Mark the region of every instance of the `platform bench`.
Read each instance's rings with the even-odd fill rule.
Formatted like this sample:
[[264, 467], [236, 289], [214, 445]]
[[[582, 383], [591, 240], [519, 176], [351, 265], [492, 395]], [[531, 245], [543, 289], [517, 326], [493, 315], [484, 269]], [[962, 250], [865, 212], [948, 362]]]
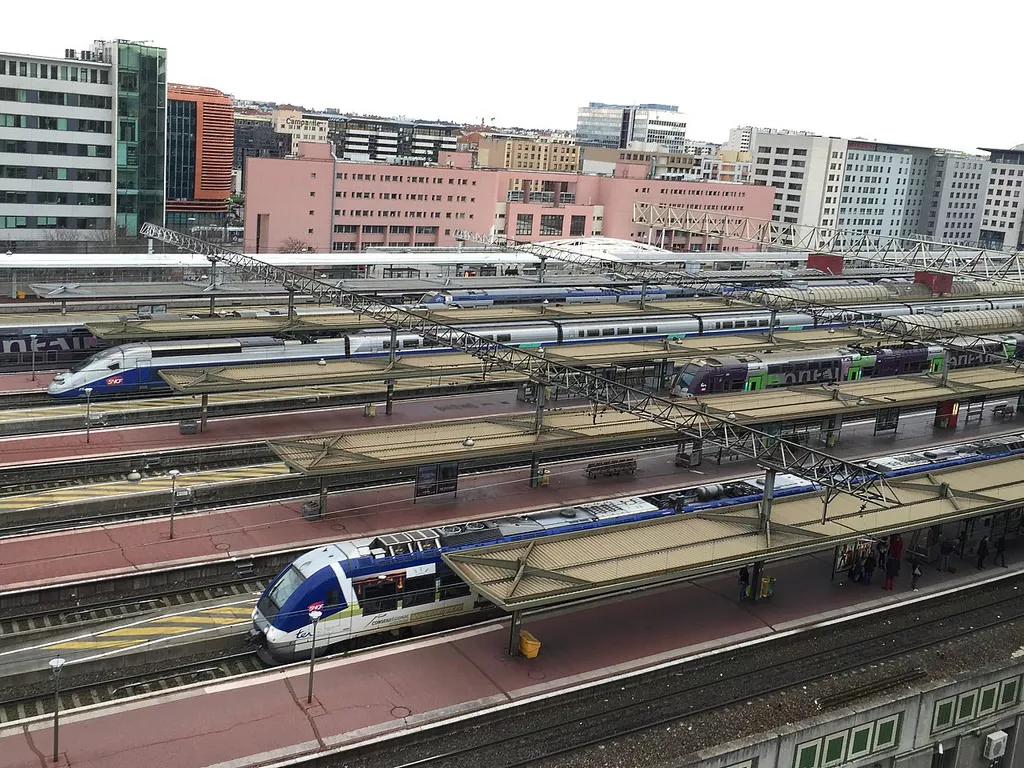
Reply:
[[617, 476], [624, 473], [633, 474], [637, 471], [637, 463], [635, 458], [624, 458], [620, 459], [613, 459], [591, 462], [586, 468], [585, 473], [588, 478], [593, 478], [599, 476]]

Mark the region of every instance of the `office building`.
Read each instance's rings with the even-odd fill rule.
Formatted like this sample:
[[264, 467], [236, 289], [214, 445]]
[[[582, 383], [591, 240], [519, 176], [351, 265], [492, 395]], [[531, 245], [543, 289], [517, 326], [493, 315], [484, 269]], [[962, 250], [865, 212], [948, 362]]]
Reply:
[[952, 152], [936, 151], [928, 160], [924, 184], [924, 198], [915, 234], [927, 239], [963, 245], [975, 245], [979, 242], [989, 164], [986, 157]]
[[438, 162], [439, 153], [456, 151], [460, 127], [455, 123], [424, 121], [414, 121], [361, 116], [331, 115], [329, 122], [329, 138], [338, 156], [356, 161], [381, 161], [412, 165]]
[[579, 171], [580, 166], [580, 148], [569, 135], [552, 134], [532, 137], [484, 137], [475, 142], [476, 164], [481, 168], [492, 168], [544, 170], [567, 172]]
[[678, 111], [678, 106], [654, 104], [627, 105], [613, 105], [591, 102], [588, 106], [578, 108], [576, 138], [579, 144], [626, 149], [634, 142], [657, 144], [665, 151], [685, 154], [686, 126], [686, 116]]
[[66, 49], [62, 58], [0, 52], [0, 246], [7, 248], [73, 247], [74, 243], [111, 242], [115, 236], [135, 237], [140, 220], [164, 221], [164, 166], [166, 87], [164, 49], [122, 41], [97, 41], [89, 50]]
[[624, 149], [590, 146], [582, 147], [582, 160], [581, 167], [584, 173], [596, 175], [651, 179], [660, 179], [664, 178], [695, 181], [701, 178], [701, 166], [700, 159], [692, 155], [640, 148], [635, 143], [631, 148]]
[[196, 227], [212, 227], [215, 231], [225, 226], [232, 189], [232, 170], [234, 151], [234, 124], [232, 103], [229, 97], [214, 88], [172, 84], [168, 86], [167, 165], [167, 226], [180, 229], [187, 227], [194, 233]]
[[728, 150], [754, 153], [757, 147], [759, 135], [766, 134], [771, 136], [780, 135], [807, 136], [814, 136], [813, 132], [798, 131], [783, 129], [760, 128], [752, 126], [739, 126], [730, 130], [728, 141], [720, 148]]
[[233, 163], [235, 168], [242, 170], [245, 157], [272, 157], [283, 158], [292, 152], [292, 134], [277, 132], [272, 114], [259, 111], [253, 108], [236, 108], [234, 114], [234, 126]]
[[766, 218], [771, 212], [772, 191], [756, 186], [695, 181], [650, 180], [625, 176], [610, 177], [534, 170], [473, 168], [470, 153], [442, 153], [436, 166], [418, 167], [339, 161], [324, 143], [299, 143], [296, 159], [249, 158], [247, 162], [245, 244], [246, 252], [267, 253], [298, 244], [317, 252], [358, 252], [375, 246], [454, 247], [456, 229], [504, 235], [523, 241], [602, 235], [645, 242], [650, 238], [670, 249], [687, 251], [738, 250], [749, 246], [741, 242], [676, 233], [654, 234], [633, 221], [633, 203], [638, 201], [667, 203], [743, 217]]
[[981, 148], [990, 154], [987, 179], [984, 180], [985, 194], [983, 213], [979, 233], [979, 238], [983, 247], [1014, 251], [1024, 249], [1024, 228], [1020, 207], [1022, 184], [1024, 180], [1024, 143], [1009, 149]]

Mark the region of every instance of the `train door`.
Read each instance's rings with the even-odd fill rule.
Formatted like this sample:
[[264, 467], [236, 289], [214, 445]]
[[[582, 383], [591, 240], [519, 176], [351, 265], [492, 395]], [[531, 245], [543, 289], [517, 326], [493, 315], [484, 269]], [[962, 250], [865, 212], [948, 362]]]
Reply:
[[944, 360], [945, 359], [941, 356], [929, 358], [929, 364], [928, 373], [940, 374], [942, 371]]

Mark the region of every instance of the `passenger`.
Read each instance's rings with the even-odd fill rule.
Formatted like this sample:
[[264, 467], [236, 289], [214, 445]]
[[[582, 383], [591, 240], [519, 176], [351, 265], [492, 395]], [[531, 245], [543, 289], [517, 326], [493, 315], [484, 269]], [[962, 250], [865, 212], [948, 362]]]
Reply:
[[951, 572], [951, 567], [950, 560], [955, 548], [956, 541], [947, 537], [942, 537], [940, 540], [940, 570], [944, 572]]
[[885, 580], [883, 589], [892, 591], [894, 588], [894, 578], [898, 575], [900, 567], [899, 561], [894, 557], [889, 556], [886, 562], [885, 569]]
[[859, 560], [855, 560], [848, 572], [848, 577], [851, 582], [861, 582], [863, 578], [863, 567]]
[[747, 565], [743, 565], [739, 571], [740, 600], [743, 601], [747, 599], [750, 582], [750, 574]]
[[918, 590], [917, 583], [922, 574], [922, 570], [919, 562], [916, 557], [912, 562], [911, 588], [913, 592]]
[[877, 560], [873, 550], [870, 550], [864, 564], [864, 568], [862, 582], [865, 585], [870, 585], [873, 577], [873, 573], [877, 566]]
[[1000, 565], [1005, 568], [1007, 567], [1005, 558], [1006, 540], [1005, 535], [1001, 535], [997, 540], [995, 546], [995, 557], [994, 562], [996, 565]]
[[988, 536], [984, 536], [978, 544], [977, 553], [977, 569], [980, 570], [984, 569], [986, 559], [989, 552]]
[[878, 557], [878, 567], [884, 570], [886, 566], [888, 557], [888, 542], [886, 538], [877, 539], [876, 546]]

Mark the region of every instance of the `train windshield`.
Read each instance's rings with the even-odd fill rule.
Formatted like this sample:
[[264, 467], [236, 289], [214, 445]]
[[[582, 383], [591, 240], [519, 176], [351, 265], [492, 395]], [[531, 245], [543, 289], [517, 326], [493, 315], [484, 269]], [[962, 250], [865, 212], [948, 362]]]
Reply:
[[681, 371], [677, 383], [678, 388], [689, 391], [695, 377], [702, 369], [701, 365], [694, 363], [688, 363]]
[[258, 607], [263, 616], [268, 620], [276, 616], [287, 601], [305, 581], [305, 576], [294, 566], [290, 566], [279, 578], [272, 588], [267, 591], [260, 600]]
[[101, 360], [107, 357], [115, 356], [119, 353], [114, 349], [108, 349], [91, 356], [74, 364], [69, 370], [70, 373], [76, 373], [91, 365], [93, 362]]

